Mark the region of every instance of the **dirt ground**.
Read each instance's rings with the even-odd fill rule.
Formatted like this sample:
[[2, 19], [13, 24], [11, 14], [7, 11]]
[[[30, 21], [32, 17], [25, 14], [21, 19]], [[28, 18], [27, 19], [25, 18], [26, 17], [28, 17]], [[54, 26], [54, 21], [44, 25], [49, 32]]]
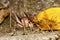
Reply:
[[11, 33], [5, 33], [1, 34], [0, 32], [0, 40], [60, 40], [60, 35], [59, 31], [50, 32], [44, 31], [40, 33], [36, 32], [32, 33], [28, 33], [27, 35], [20, 35], [23, 33], [21, 31], [17, 31], [17, 35], [11, 36]]

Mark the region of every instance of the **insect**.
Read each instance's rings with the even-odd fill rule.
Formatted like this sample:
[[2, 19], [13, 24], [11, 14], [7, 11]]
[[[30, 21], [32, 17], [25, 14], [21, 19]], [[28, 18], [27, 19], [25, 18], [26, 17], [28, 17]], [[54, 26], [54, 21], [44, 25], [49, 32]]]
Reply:
[[23, 18], [23, 20], [22, 18], [20, 22], [22, 22], [18, 24], [19, 26], [24, 28], [24, 32], [27, 30], [25, 29], [29, 27], [31, 32], [33, 29], [32, 30], [33, 26], [33, 23], [28, 20], [27, 18]]
[[[26, 34], [26, 30], [27, 32], [26, 28], [30, 28], [30, 31], [34, 30], [33, 29], [33, 23], [25, 16], [21, 18], [19, 17], [18, 16], [14, 11], [13, 13], [14, 15], [17, 23], [17, 27], [18, 25], [19, 27], [24, 29], [24, 33], [22, 34]], [[14, 10], [13, 8], [12, 10]]]
[[16, 20], [19, 24], [18, 23], [19, 26], [24, 28], [24, 31], [27, 31], [25, 29], [27, 28], [25, 27], [30, 27], [31, 31], [33, 28], [34, 24], [37, 25], [38, 29], [45, 30], [52, 30], [50, 31], [56, 30], [60, 30], [60, 7], [54, 7], [50, 8], [41, 12], [35, 16], [33, 16], [35, 17], [31, 20], [28, 15], [24, 14], [27, 16], [25, 17], [20, 20], [19, 19], [17, 16], [16, 14], [15, 16]]
[[37, 15], [35, 17], [33, 21], [35, 22], [39, 29], [44, 30], [60, 30], [60, 7], [53, 7], [51, 8], [50, 8], [41, 12]]

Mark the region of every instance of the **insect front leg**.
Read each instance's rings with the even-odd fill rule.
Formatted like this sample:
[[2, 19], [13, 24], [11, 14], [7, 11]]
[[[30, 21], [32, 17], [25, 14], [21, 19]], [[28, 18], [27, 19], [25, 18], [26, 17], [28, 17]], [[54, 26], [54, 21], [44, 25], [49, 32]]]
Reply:
[[29, 22], [30, 33], [31, 31], [31, 34], [34, 29], [33, 28], [34, 26], [32, 22]]

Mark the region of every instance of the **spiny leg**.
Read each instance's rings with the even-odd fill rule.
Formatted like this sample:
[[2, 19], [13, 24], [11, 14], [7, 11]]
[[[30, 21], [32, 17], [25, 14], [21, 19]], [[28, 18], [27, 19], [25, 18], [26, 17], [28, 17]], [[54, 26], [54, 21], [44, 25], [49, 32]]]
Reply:
[[12, 35], [11, 36], [17, 35], [17, 31], [16, 28], [17, 26], [15, 21], [15, 26], [14, 26]]
[[30, 22], [29, 23], [30, 32], [32, 33], [33, 29], [33, 24], [34, 23]]
[[26, 32], [26, 26], [27, 28], [26, 24], [25, 19], [22, 19], [23, 29], [24, 33], [23, 31], [23, 35], [24, 35], [28, 34]]
[[49, 29], [50, 30], [53, 32], [52, 28], [51, 27], [47, 22], [51, 22], [48, 20], [43, 20], [44, 23]]
[[38, 24], [36, 24], [38, 28], [37, 32], [38, 31], [40, 33], [43, 31], [40, 25]]
[[47, 26], [49, 29], [49, 31], [50, 29], [52, 33], [53, 32], [52, 28], [47, 24]]
[[26, 27], [23, 27], [23, 34], [21, 35], [27, 35], [26, 31]]

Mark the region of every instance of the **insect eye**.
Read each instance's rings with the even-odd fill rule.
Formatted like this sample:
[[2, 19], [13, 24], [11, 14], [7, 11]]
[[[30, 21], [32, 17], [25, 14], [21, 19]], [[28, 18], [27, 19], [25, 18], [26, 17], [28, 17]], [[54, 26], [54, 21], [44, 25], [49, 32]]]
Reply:
[[1, 11], [3, 9], [1, 8], [0, 8]]

